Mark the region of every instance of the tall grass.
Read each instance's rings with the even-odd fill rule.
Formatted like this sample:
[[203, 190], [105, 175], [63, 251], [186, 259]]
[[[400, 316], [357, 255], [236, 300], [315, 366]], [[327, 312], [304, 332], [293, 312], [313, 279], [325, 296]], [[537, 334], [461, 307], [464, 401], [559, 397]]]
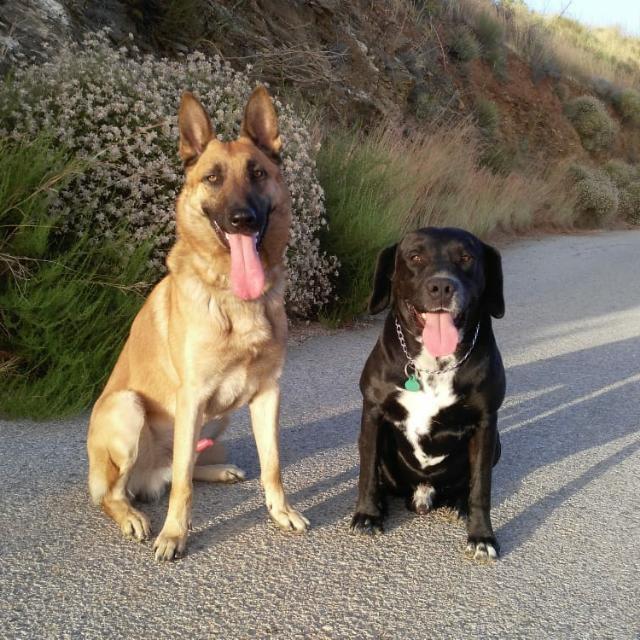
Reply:
[[150, 248], [144, 245], [132, 252], [127, 250], [123, 239], [95, 239], [64, 236], [54, 232], [56, 221], [49, 213], [49, 202], [71, 177], [84, 167], [40, 136], [34, 141], [0, 145], [0, 372], [3, 378], [0, 387], [0, 415], [42, 418], [72, 413], [87, 407], [105, 381], [142, 299], [138, 293], [148, 272]]
[[524, 3], [514, 2], [494, 2], [490, 0], [451, 0], [447, 4], [448, 15], [453, 20], [465, 23], [475, 30], [484, 28], [487, 22], [487, 16], [501, 24], [506, 42], [530, 64], [536, 77], [551, 73], [567, 76], [581, 83], [590, 85], [600, 78], [621, 87], [636, 87], [640, 81], [640, 38], [627, 35], [617, 28], [591, 28], [563, 16], [542, 16], [528, 9]]
[[383, 247], [396, 241], [407, 231], [424, 226], [460, 226], [484, 237], [499, 227], [508, 230], [523, 230], [540, 223], [567, 226], [573, 223], [574, 194], [566, 180], [564, 167], [550, 167], [545, 174], [532, 170], [525, 176], [514, 173], [500, 176], [479, 165], [484, 149], [471, 122], [457, 127], [442, 128], [433, 133], [407, 138], [390, 129], [381, 129], [364, 138], [356, 133], [341, 132], [331, 135], [321, 149], [318, 160], [319, 173], [326, 195], [329, 231], [324, 239], [326, 249], [337, 255], [342, 265], [337, 285], [339, 299], [328, 314], [330, 321], [343, 321], [364, 311], [371, 284], [376, 254]]
[[56, 221], [48, 215], [48, 206], [57, 188], [64, 185], [71, 178], [81, 172], [82, 166], [79, 162], [69, 159], [69, 153], [63, 148], [57, 147], [43, 135], [28, 143], [10, 144], [5, 140], [0, 141], [0, 277], [24, 278], [28, 274], [31, 261], [43, 257], [47, 250], [52, 229]]
[[322, 239], [325, 250], [339, 258], [340, 272], [335, 284], [336, 304], [324, 313], [324, 319], [337, 324], [356, 315], [365, 308], [371, 282], [372, 268], [378, 252], [384, 247], [396, 241], [399, 230], [412, 207], [416, 196], [412, 176], [404, 171], [405, 167], [384, 144], [393, 136], [388, 132], [377, 132], [365, 137], [353, 131], [347, 131], [328, 137], [317, 158], [318, 175], [325, 192], [325, 202], [329, 218], [329, 225]]

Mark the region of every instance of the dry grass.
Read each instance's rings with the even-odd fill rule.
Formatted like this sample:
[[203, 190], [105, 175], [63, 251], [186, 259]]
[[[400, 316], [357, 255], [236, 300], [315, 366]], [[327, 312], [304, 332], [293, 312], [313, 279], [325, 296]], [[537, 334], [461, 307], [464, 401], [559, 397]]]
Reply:
[[525, 176], [515, 173], [497, 175], [488, 169], [479, 166], [479, 160], [485, 150], [472, 125], [468, 124], [450, 129], [442, 129], [432, 134], [409, 140], [401, 139], [386, 132], [381, 134], [380, 142], [386, 145], [395, 162], [403, 164], [405, 173], [413, 178], [414, 201], [403, 222], [403, 230], [430, 225], [448, 225], [464, 227], [480, 235], [486, 235], [499, 227], [508, 230], [523, 230], [541, 222], [565, 226], [573, 221], [573, 194], [565, 188], [562, 176], [564, 172], [555, 167], [543, 175], [533, 169]]
[[447, 4], [450, 19], [468, 24], [474, 31], [488, 13], [502, 23], [506, 42], [530, 63], [535, 73], [557, 73], [590, 85], [600, 78], [620, 87], [637, 86], [640, 81], [640, 38], [628, 36], [618, 28], [590, 28], [566, 17], [552, 16], [542, 16], [517, 3], [496, 5], [490, 0], [452, 0]]
[[347, 319], [363, 311], [369, 290], [376, 253], [383, 247], [395, 241], [407, 231], [424, 226], [455, 226], [465, 228], [483, 237], [498, 228], [519, 231], [540, 224], [564, 227], [573, 224], [575, 196], [573, 188], [566, 183], [566, 167], [550, 167], [545, 175], [531, 168], [526, 176], [515, 173], [496, 175], [490, 170], [479, 166], [484, 148], [472, 121], [453, 127], [441, 127], [434, 132], [408, 138], [391, 129], [379, 129], [366, 137], [352, 132], [334, 132], [323, 145], [318, 161], [321, 183], [325, 190], [329, 229], [325, 239], [325, 248], [339, 257], [341, 268], [338, 291], [340, 301], [328, 315], [333, 322]]

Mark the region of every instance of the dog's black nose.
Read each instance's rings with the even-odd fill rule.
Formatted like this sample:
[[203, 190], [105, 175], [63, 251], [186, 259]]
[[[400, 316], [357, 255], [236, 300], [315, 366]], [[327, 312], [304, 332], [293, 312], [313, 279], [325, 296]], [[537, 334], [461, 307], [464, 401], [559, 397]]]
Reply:
[[251, 229], [257, 227], [257, 217], [255, 211], [250, 208], [237, 208], [232, 211], [230, 215], [230, 222], [234, 229]]
[[441, 306], [447, 306], [450, 302], [456, 290], [456, 284], [454, 280], [446, 277], [432, 277], [427, 282], [426, 286], [428, 295], [432, 302], [440, 305]]

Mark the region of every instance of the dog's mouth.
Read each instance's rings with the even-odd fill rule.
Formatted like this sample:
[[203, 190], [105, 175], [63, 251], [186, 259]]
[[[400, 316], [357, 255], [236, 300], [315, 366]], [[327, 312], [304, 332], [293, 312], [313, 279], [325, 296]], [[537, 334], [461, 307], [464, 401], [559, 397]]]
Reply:
[[[222, 245], [228, 250], [230, 250], [230, 245], [228, 239], [228, 235], [240, 235], [238, 234], [230, 234], [224, 231], [216, 221], [212, 221], [212, 225], [217, 236]], [[258, 250], [260, 250], [265, 236], [268, 224], [268, 220], [266, 219], [258, 232], [253, 234], [245, 234], [248, 235], [252, 235], [256, 237], [256, 246]]]
[[266, 222], [259, 232], [246, 234], [240, 233], [225, 233], [215, 220], [213, 226], [218, 237], [223, 245], [229, 250], [231, 259], [230, 279], [232, 292], [239, 298], [243, 300], [255, 300], [263, 294], [265, 283], [264, 269], [258, 252], [266, 229]]
[[464, 314], [458, 314], [454, 316], [452, 310], [441, 307], [429, 309], [422, 311], [406, 300], [406, 304], [410, 314], [422, 336], [424, 346], [434, 358], [452, 355], [456, 350], [461, 338], [461, 333], [458, 328], [464, 321]]

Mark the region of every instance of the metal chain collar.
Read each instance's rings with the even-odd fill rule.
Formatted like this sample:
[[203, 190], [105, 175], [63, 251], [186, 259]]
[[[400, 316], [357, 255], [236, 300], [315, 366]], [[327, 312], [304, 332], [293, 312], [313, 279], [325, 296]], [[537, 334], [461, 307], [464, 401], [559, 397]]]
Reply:
[[442, 369], [436, 370], [428, 370], [418, 368], [415, 361], [410, 355], [408, 351], [404, 335], [397, 316], [395, 316], [394, 320], [399, 341], [403, 351], [408, 361], [405, 367], [405, 374], [408, 375], [407, 368], [412, 368], [414, 372], [428, 375], [445, 373], [454, 370], [458, 368], [467, 360], [474, 348], [479, 334], [480, 323], [477, 324], [471, 346], [464, 356], [454, 364], [448, 366]]

